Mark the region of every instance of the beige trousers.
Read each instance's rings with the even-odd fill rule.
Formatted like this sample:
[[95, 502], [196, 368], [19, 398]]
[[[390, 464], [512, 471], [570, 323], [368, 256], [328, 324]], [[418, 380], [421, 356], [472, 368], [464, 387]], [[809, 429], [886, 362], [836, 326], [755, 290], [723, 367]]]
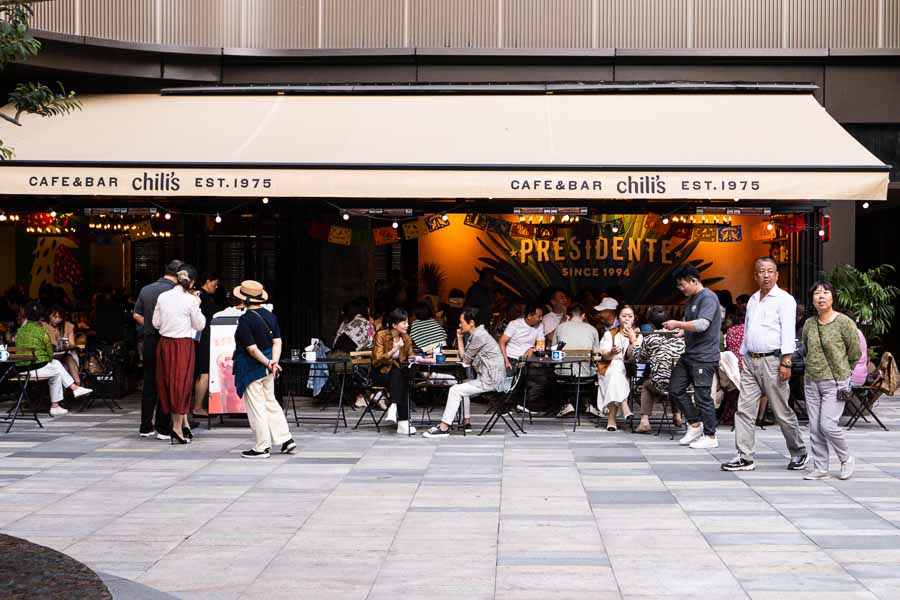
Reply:
[[256, 437], [256, 443], [254, 449], [260, 453], [268, 449], [276, 450], [276, 447], [291, 439], [291, 436], [283, 410], [276, 400], [274, 390], [274, 378], [271, 374], [253, 382], [246, 388], [243, 398], [245, 403], [250, 426]]

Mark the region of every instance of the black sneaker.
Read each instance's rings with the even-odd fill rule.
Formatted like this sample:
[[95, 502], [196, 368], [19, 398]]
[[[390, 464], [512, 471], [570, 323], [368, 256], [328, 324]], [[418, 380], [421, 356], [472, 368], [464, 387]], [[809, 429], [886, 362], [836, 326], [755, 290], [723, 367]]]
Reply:
[[797, 457], [792, 457], [792, 458], [787, 467], [788, 470], [801, 470], [805, 468], [808, 462], [808, 454], [804, 454]]
[[469, 433], [471, 433], [473, 430], [471, 423], [465, 423], [463, 426], [463, 428], [464, 432]]
[[242, 456], [245, 458], [270, 458], [270, 449], [267, 448], [265, 451], [259, 452], [254, 449], [252, 449], [242, 452]]
[[450, 433], [449, 430], [443, 430], [438, 426], [434, 426], [428, 430], [423, 433], [423, 437], [430, 438], [440, 438], [449, 437]]
[[721, 470], [726, 471], [751, 471], [755, 470], [755, 465], [753, 461], [739, 457], [729, 462], [721, 465]]
[[288, 454], [293, 453], [297, 446], [293, 439], [290, 439], [282, 444], [280, 452], [283, 454]]

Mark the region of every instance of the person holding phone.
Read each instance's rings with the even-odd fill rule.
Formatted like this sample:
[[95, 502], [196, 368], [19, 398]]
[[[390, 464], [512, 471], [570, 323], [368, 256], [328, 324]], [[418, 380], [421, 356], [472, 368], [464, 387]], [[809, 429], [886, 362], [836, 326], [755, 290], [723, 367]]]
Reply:
[[235, 350], [233, 356], [233, 368], [236, 391], [244, 400], [251, 429], [255, 435], [255, 446], [241, 453], [244, 458], [269, 458], [273, 447], [278, 445], [282, 454], [291, 454], [297, 447], [291, 435], [284, 413], [275, 396], [274, 382], [281, 372], [280, 360], [282, 345], [280, 326], [274, 314], [262, 306], [268, 299], [268, 295], [261, 283], [251, 280], [246, 280], [233, 290], [233, 296], [242, 301], [246, 311], [239, 319], [235, 335]]
[[630, 389], [624, 361], [627, 354], [631, 352], [632, 347], [631, 336], [635, 337], [635, 345], [641, 344], [644, 338], [634, 331], [635, 314], [630, 306], [624, 305], [619, 309], [618, 320], [621, 327], [615, 327], [607, 331], [601, 340], [599, 349], [603, 359], [599, 368], [603, 373], [599, 374], [598, 389], [598, 408], [606, 406], [608, 410], [608, 419], [607, 430], [612, 432], [617, 431], [616, 416], [620, 406], [624, 418], [628, 421], [634, 417], [628, 404]]

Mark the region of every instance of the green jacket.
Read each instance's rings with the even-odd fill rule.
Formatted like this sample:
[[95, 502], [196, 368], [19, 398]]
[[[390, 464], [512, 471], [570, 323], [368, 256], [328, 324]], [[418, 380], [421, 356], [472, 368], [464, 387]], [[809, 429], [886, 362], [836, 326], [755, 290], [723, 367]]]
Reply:
[[34, 349], [37, 364], [45, 364], [50, 362], [53, 358], [53, 346], [49, 334], [45, 328], [36, 322], [26, 321], [18, 330], [16, 336], [16, 345], [19, 347], [30, 348]]
[[804, 324], [801, 335], [806, 350], [805, 379], [815, 381], [826, 381], [830, 380], [845, 381], [851, 377], [852, 369], [861, 356], [861, 348], [855, 324], [850, 318], [842, 314], [838, 315], [832, 322], [826, 325], [819, 325], [815, 315], [809, 318]]

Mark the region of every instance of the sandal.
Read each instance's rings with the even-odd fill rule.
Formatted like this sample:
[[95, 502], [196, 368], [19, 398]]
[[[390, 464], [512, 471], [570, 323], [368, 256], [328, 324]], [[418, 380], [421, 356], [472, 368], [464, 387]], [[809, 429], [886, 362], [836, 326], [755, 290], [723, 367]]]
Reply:
[[610, 426], [608, 425], [606, 429], [607, 429], [608, 432], [615, 432], [617, 431], [617, 427], [615, 426]]
[[634, 431], [635, 433], [646, 434], [644, 433], [649, 433], [652, 431], [652, 427], [649, 424], [645, 426], [643, 425], [639, 425]]

